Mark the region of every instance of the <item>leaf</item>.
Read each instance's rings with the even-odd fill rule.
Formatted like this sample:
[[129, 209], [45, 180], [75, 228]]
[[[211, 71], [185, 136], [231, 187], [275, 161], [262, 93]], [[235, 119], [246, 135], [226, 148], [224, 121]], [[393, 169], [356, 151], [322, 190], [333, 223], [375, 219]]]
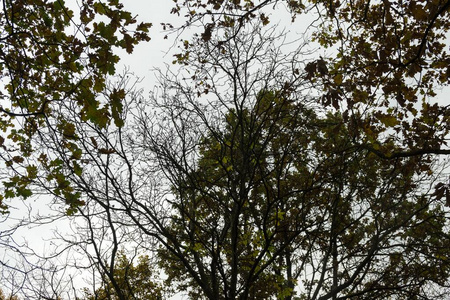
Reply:
[[328, 68], [326, 62], [322, 58], [318, 60], [317, 61], [317, 70], [319, 73], [319, 74], [323, 76], [328, 74]]
[[93, 5], [94, 9], [95, 12], [101, 15], [107, 14], [106, 13], [105, 8], [103, 3], [99, 2], [95, 2]]
[[18, 187], [17, 190], [17, 195], [23, 197], [25, 199], [29, 198], [33, 194], [31, 190], [27, 188], [23, 187]]
[[75, 137], [76, 128], [75, 130], [75, 125], [72, 123], [71, 123], [68, 122], [63, 125], [63, 136], [66, 138], [70, 139], [74, 139], [76, 136]]
[[132, 53], [134, 48], [134, 44], [135, 40], [129, 35], [127, 34], [124, 35], [125, 46], [126, 52], [130, 54], [131, 53]]
[[143, 23], [143, 22], [139, 24], [136, 28], [137, 31], [141, 31], [147, 33], [149, 32], [149, 28], [153, 26], [152, 25], [151, 23]]
[[26, 167], [27, 173], [28, 178], [31, 180], [35, 179], [36, 178], [37, 178], [38, 171], [36, 166], [32, 165], [30, 165]]
[[400, 123], [398, 119], [394, 116], [385, 114], [380, 114], [378, 117], [378, 118], [385, 126], [389, 127], [393, 127], [399, 124]]
[[83, 171], [83, 169], [75, 160], [73, 163], [73, 168], [74, 172], [77, 176], [81, 176]]
[[306, 79], [310, 79], [313, 78], [317, 69], [317, 63], [315, 62], [310, 62], [306, 65], [305, 70], [307, 73]]
[[98, 151], [100, 154], [109, 154], [107, 155], [111, 154], [116, 153], [115, 149], [113, 149], [99, 148]]
[[264, 26], [269, 24], [270, 22], [269, 18], [263, 13], [260, 14], [260, 18], [262, 22], [262, 23]]
[[343, 80], [343, 76], [342, 74], [338, 74], [336, 75], [335, 75], [333, 79], [335, 84], [340, 85], [342, 84]]
[[116, 126], [121, 128], [124, 124], [123, 118], [122, 120], [121, 115], [121, 114], [123, 110], [123, 105], [122, 103], [125, 98], [125, 90], [123, 89], [114, 89], [112, 93], [110, 95], [111, 109], [111, 113], [114, 120]]
[[24, 158], [21, 156], [14, 156], [12, 159], [13, 162], [18, 163], [22, 163], [24, 162]]
[[201, 34], [202, 40], [206, 42], [210, 40], [212, 35], [212, 31], [214, 27], [214, 24], [210, 23], [211, 24], [207, 24], [204, 28], [204, 32]]
[[94, 148], [97, 149], [98, 148], [98, 144], [94, 137], [90, 137], [90, 139]]

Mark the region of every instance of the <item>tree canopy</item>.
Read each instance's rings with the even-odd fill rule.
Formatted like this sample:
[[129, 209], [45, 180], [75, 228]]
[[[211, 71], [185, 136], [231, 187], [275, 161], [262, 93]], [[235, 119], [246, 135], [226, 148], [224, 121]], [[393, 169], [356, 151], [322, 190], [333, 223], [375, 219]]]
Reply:
[[161, 288], [155, 283], [152, 280], [154, 273], [150, 263], [149, 262], [149, 256], [138, 256], [138, 263], [135, 265], [130, 262], [123, 251], [118, 254], [118, 255], [111, 279], [107, 277], [104, 281], [106, 284], [92, 292], [90, 291], [86, 291], [86, 300], [95, 300], [130, 299], [155, 300], [162, 299]]
[[[81, 296], [90, 299], [154, 299], [180, 292], [192, 299], [427, 299], [446, 299], [450, 286], [450, 224], [448, 170], [450, 106], [437, 96], [440, 89], [448, 87], [449, 75], [448, 37], [450, 1], [369, 1], [193, 0], [175, 1], [172, 13], [188, 21], [180, 29], [164, 22], [165, 29], [174, 30], [182, 36], [183, 29], [200, 25], [203, 31], [181, 39], [171, 67], [155, 71], [158, 81], [147, 96], [129, 74], [115, 74], [119, 58], [113, 50], [120, 47], [131, 53], [136, 43], [148, 40], [149, 22], [139, 24], [119, 1], [82, 1], [75, 13], [61, 0], [5, 2], [0, 20], [5, 36], [0, 42], [0, 54], [6, 88], [2, 91], [1, 125], [6, 137], [0, 137], [1, 154], [5, 167], [0, 201], [5, 204], [39, 195], [53, 196], [56, 213], [40, 223], [66, 218], [72, 222], [73, 234], [59, 234], [59, 245], [48, 261], [65, 253], [77, 253], [62, 266], [40, 270], [53, 278], [67, 267], [90, 272], [96, 285]], [[294, 35], [273, 22], [284, 7], [295, 25], [305, 14], [313, 17], [305, 36]], [[51, 295], [60, 295], [66, 285], [52, 281]], [[79, 296], [76, 291], [64, 295]], [[33, 276], [26, 276], [32, 286]]]
[[[2, 30], [0, 41], [0, 77], [5, 87], [1, 90], [0, 117], [0, 130], [5, 133], [0, 139], [1, 155], [5, 164], [11, 170], [10, 177], [3, 181], [4, 186], [0, 198], [0, 206], [5, 209], [4, 198], [20, 197], [28, 198], [33, 192], [27, 185], [35, 179], [37, 169], [50, 165], [58, 167], [58, 160], [42, 156], [40, 165], [28, 164], [25, 158], [42, 154], [33, 143], [34, 137], [46, 130], [52, 130], [59, 133], [58, 140], [65, 145], [65, 149], [73, 153], [73, 161], [76, 165], [80, 150], [74, 148], [70, 141], [78, 138], [74, 125], [61, 110], [61, 106], [77, 108], [82, 119], [102, 127], [112, 121], [120, 127], [121, 121], [120, 116], [124, 92], [120, 90], [108, 90], [107, 77], [116, 73], [116, 66], [120, 59], [113, 48], [123, 48], [130, 54], [137, 43], [150, 40], [147, 33], [151, 24], [142, 22], [138, 24], [136, 18], [123, 8], [123, 4], [116, 0], [102, 1], [88, 0], [70, 7], [62, 0], [49, 1], [35, 0], [4, 0], [0, 14], [0, 26]], [[59, 182], [61, 193], [65, 194], [69, 205], [75, 206], [80, 204], [78, 197], [60, 177]], [[58, 172], [53, 172], [56, 178]]]
[[253, 19], [260, 19], [263, 25], [270, 23], [271, 8], [281, 10], [285, 7], [290, 11], [294, 25], [302, 21], [304, 15], [313, 14], [316, 19], [310, 26], [312, 39], [322, 47], [329, 50], [329, 57], [322, 57], [308, 63], [304, 69], [306, 78], [322, 89], [321, 101], [324, 106], [341, 110], [345, 119], [358, 124], [353, 135], [366, 135], [366, 145], [380, 156], [391, 157], [437, 153], [448, 154], [447, 139], [449, 128], [448, 105], [444, 103], [439, 104], [432, 100], [443, 86], [448, 86], [450, 73], [449, 65], [448, 40], [450, 2], [438, 0], [408, 1], [283, 1], [277, 0], [241, 1], [219, 1], [185, 0], [178, 3], [172, 12], [185, 15], [191, 23], [201, 22], [205, 28], [200, 40], [207, 42], [222, 28], [237, 26], [242, 27]]
[[176, 238], [171, 246], [181, 252], [165, 249], [161, 250], [162, 264], [169, 277], [170, 284], [177, 283], [189, 290], [191, 299], [276, 299], [323, 299], [361, 297], [369, 299], [402, 299], [437, 298], [445, 296], [434, 291], [434, 286], [447, 286], [449, 267], [446, 257], [448, 247], [446, 211], [440, 201], [426, 196], [418, 183], [427, 180], [427, 176], [415, 177], [416, 158], [402, 159], [392, 163], [361, 147], [352, 140], [342, 116], [330, 114], [321, 118], [297, 99], [283, 99], [279, 92], [261, 91], [253, 106], [231, 111], [225, 117], [223, 130], [213, 132], [201, 142], [199, 163], [193, 170], [171, 164], [176, 194], [170, 231]]

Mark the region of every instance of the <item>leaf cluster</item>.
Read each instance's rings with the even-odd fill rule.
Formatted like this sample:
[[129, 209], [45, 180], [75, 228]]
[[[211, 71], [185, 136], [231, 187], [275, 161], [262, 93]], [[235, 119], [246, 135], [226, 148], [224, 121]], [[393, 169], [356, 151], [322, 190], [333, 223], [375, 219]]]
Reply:
[[[85, 290], [85, 300], [92, 300], [96, 299], [101, 300], [126, 299], [132, 299], [155, 300], [162, 299], [162, 288], [159, 284], [152, 281], [152, 277], [154, 276], [154, 271], [148, 256], [143, 255], [138, 257], [137, 264], [132, 264], [123, 251], [120, 251], [117, 256], [116, 262], [114, 268], [112, 280], [108, 278], [104, 278], [103, 286], [92, 292]], [[116, 291], [120, 291], [120, 294]]]
[[6, 87], [0, 92], [0, 98], [5, 99], [0, 106], [0, 130], [5, 134], [0, 141], [2, 159], [10, 169], [10, 178], [5, 180], [5, 188], [0, 199], [21, 196], [25, 198], [31, 196], [31, 190], [26, 186], [35, 179], [36, 169], [53, 169], [52, 177], [56, 179], [61, 190], [73, 207], [79, 205], [76, 194], [66, 189], [67, 184], [62, 173], [57, 171], [58, 161], [43, 157], [38, 165], [28, 164], [27, 159], [37, 151], [34, 141], [44, 131], [52, 131], [58, 133], [60, 142], [66, 150], [73, 153], [74, 165], [79, 166], [80, 150], [72, 142], [78, 138], [75, 125], [66, 112], [67, 108], [78, 112], [82, 120], [103, 128], [112, 121], [119, 127], [124, 123], [121, 119], [122, 103], [125, 95], [123, 90], [113, 90], [108, 92], [107, 77], [115, 74], [119, 57], [114, 52], [115, 48], [125, 49], [130, 54], [135, 45], [149, 40], [148, 32], [151, 23], [141, 23], [116, 0], [101, 1], [87, 0], [80, 3], [78, 12], [74, 12], [63, 0], [48, 1], [36, 0], [21, 0], [15, 1], [5, 0], [0, 13], [0, 76]]

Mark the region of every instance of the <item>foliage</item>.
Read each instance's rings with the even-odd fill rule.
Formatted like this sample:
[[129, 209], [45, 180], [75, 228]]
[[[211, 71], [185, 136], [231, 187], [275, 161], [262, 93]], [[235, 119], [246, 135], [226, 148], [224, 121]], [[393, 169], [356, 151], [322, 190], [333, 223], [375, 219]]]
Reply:
[[[78, 227], [72, 245], [90, 253], [91, 264], [109, 278], [118, 297], [123, 289], [113, 281], [116, 250], [124, 243], [138, 251], [157, 251], [160, 265], [168, 276], [167, 285], [178, 291], [185, 291], [192, 299], [296, 299], [330, 299], [357, 297], [363, 299], [443, 299], [448, 291], [448, 216], [442, 198], [436, 197], [432, 190], [442, 168], [431, 155], [399, 155], [388, 159], [374, 150], [366, 135], [357, 135], [358, 124], [347, 120], [344, 113], [331, 110], [309, 94], [308, 63], [304, 61], [301, 50], [286, 54], [281, 51], [285, 36], [274, 28], [262, 28], [258, 22], [244, 28], [238, 25], [222, 33], [229, 38], [221, 47], [215, 47], [223, 37], [214, 35], [208, 43], [189, 43], [189, 56], [180, 58], [184, 66], [179, 73], [160, 73], [160, 90], [148, 99], [128, 88], [123, 76], [110, 88], [125, 91], [123, 127], [111, 123], [99, 128], [83, 120], [78, 111], [67, 107], [64, 111], [75, 126], [79, 138], [70, 142], [81, 151], [80, 161], [87, 162], [81, 173], [71, 159], [75, 152], [63, 151], [57, 146], [46, 151], [47, 156], [60, 158], [59, 170], [82, 196], [87, 205], [80, 208], [76, 217], [83, 218], [85, 226]], [[48, 131], [37, 145], [54, 145], [56, 133]], [[98, 292], [113, 294], [110, 286]], [[43, 184], [48, 192], [55, 191]]]
[[[448, 115], [450, 109], [445, 103], [440, 104], [434, 99], [438, 91], [450, 82], [449, 55], [447, 51], [447, 34], [450, 29], [449, 15], [450, 1], [413, 1], [409, 2], [385, 1], [379, 3], [362, 1], [355, 3], [346, 1], [339, 3], [320, 1], [324, 5], [323, 22], [313, 37], [324, 47], [338, 46], [338, 53], [329, 59], [328, 72], [324, 77], [324, 86], [326, 91], [325, 104], [335, 101], [341, 102], [336, 106], [345, 106], [347, 111], [361, 110], [366, 107], [370, 110], [371, 115], [361, 121], [362, 132], [373, 145], [375, 140], [381, 142], [381, 147], [374, 150], [381, 156], [391, 157], [399, 155], [429, 153], [430, 152], [441, 153], [441, 148], [445, 146], [450, 127]], [[391, 150], [392, 143], [398, 144], [399, 149]], [[388, 136], [394, 131], [393, 137]]]
[[0, 288], [0, 300], [18, 300], [20, 299], [16, 296], [9, 296], [9, 297], [4, 295], [4, 293]]
[[[293, 281], [292, 274], [288, 274], [291, 278], [283, 280], [284, 266], [278, 261], [283, 258], [283, 248], [290, 247], [286, 241], [292, 238], [287, 232], [279, 229], [280, 223], [288, 222], [286, 216], [289, 212], [283, 211], [282, 207], [295, 206], [278, 198], [289, 197], [285, 194], [289, 188], [283, 170], [291, 165], [293, 157], [283, 157], [285, 149], [281, 151], [281, 159], [277, 154], [282, 148], [286, 147], [299, 153], [308, 146], [308, 139], [316, 135], [310, 123], [305, 124], [304, 119], [308, 119], [313, 123], [317, 120], [313, 112], [303, 107], [295, 105], [269, 91], [262, 91], [257, 97], [255, 107], [241, 111], [232, 110], [227, 114], [224, 132], [213, 132], [201, 142], [198, 168], [192, 173], [182, 177], [176, 183], [174, 187], [177, 197], [174, 202], [173, 231], [178, 237], [178, 241], [186, 251], [185, 258], [206, 274], [201, 274], [202, 287], [198, 282], [187, 280], [186, 276], [188, 272], [182, 262], [167, 250], [161, 250], [162, 263], [170, 277], [168, 282], [177, 281], [196, 287], [190, 296], [196, 299], [205, 294], [212, 299], [233, 298], [243, 296], [236, 293], [241, 290], [255, 299], [267, 298], [292, 292]], [[299, 130], [293, 137], [293, 126]], [[276, 185], [284, 191], [277, 191]], [[299, 185], [295, 189], [303, 189]]]
[[[301, 88], [328, 74], [330, 68], [324, 58], [303, 64], [287, 58], [277, 62], [277, 52], [260, 43], [260, 36], [267, 43], [277, 43], [273, 35], [252, 29], [255, 23], [248, 20], [245, 27], [241, 24], [226, 25], [224, 31], [196, 37], [185, 46], [187, 55], [177, 56], [177, 62], [185, 65], [196, 84], [185, 86], [182, 80], [164, 78], [166, 88], [159, 107], [170, 121], [161, 126], [171, 129], [158, 131], [162, 138], [156, 153], [172, 183], [175, 199], [170, 202], [174, 210], [169, 235], [160, 252], [162, 264], [169, 276], [169, 282], [188, 292], [193, 299], [251, 299], [277, 297], [284, 299], [332, 299], [358, 297], [364, 299], [430, 299], [445, 298], [449, 266], [444, 258], [448, 244], [448, 212], [440, 198], [431, 192], [437, 169], [436, 160], [429, 153], [446, 153], [438, 149], [405, 147], [406, 134], [382, 136], [397, 119], [389, 115], [375, 119], [376, 111], [384, 108], [372, 102], [347, 109], [320, 100], [313, 105]], [[367, 125], [380, 120], [387, 124], [377, 133], [370, 132]], [[265, 61], [259, 53], [272, 54], [272, 61]], [[443, 273], [437, 276], [426, 271], [431, 269]], [[443, 138], [439, 141], [445, 141], [446, 129], [442, 127]], [[282, 69], [283, 63], [290, 64], [291, 68]], [[260, 68], [253, 68], [255, 60]]]
[[[449, 191], [440, 174], [447, 168], [436, 155], [450, 153], [445, 147], [449, 128], [449, 108], [433, 99], [438, 88], [448, 85], [448, 56], [443, 47], [449, 23], [447, 1], [396, 2], [344, 1], [252, 1], [194, 0], [176, 1], [174, 14], [186, 10], [190, 24], [203, 21], [204, 33], [183, 41], [175, 60], [181, 69], [159, 73], [160, 87], [147, 98], [135, 90], [126, 74], [107, 80], [117, 59], [108, 47], [121, 47], [131, 52], [133, 43], [146, 39], [147, 25], [138, 25], [132, 38], [124, 28], [135, 22], [116, 0], [102, 5], [88, 0], [80, 9], [80, 32], [85, 33], [81, 39], [65, 34], [75, 16], [60, 3], [35, 9], [40, 18], [20, 19], [12, 3], [5, 6], [2, 25], [12, 32], [20, 24], [28, 34], [10, 34], [10, 53], [14, 54], [8, 61], [17, 62], [25, 56], [26, 68], [6, 63], [12, 108], [4, 111], [4, 127], [10, 137], [1, 140], [3, 158], [11, 172], [4, 183], [3, 197], [10, 198], [41, 193], [66, 201], [75, 220], [74, 236], [61, 238], [89, 258], [87, 266], [101, 273], [104, 286], [85, 296], [89, 299], [161, 298], [162, 288], [151, 280], [150, 257], [141, 257], [136, 266], [119, 250], [124, 243], [136, 252], [154, 253], [167, 277], [166, 284], [176, 291], [187, 292], [192, 299], [445, 299], [449, 291], [449, 212], [444, 197]], [[298, 40], [290, 41], [275, 26], [270, 28], [269, 5], [282, 3], [289, 7], [293, 18], [316, 9], [319, 23], [314, 26], [313, 38], [320, 46], [330, 49], [327, 57], [308, 57]], [[57, 40], [44, 51], [49, 63], [39, 70], [39, 46], [54, 33]], [[45, 21], [52, 8], [61, 13]], [[282, 45], [295, 49], [284, 54]], [[111, 27], [96, 18], [111, 20]], [[26, 40], [13, 44], [18, 37]], [[20, 51], [25, 44], [30, 50]]]
[[191, 24], [203, 23], [205, 29], [201, 40], [207, 43], [224, 28], [238, 26], [242, 27], [256, 19], [260, 19], [263, 24], [269, 24], [271, 8], [279, 14], [284, 6], [290, 10], [293, 22], [311, 14], [318, 18], [309, 27], [312, 37], [329, 57], [321, 57], [309, 62], [305, 68], [305, 78], [322, 90], [321, 104], [325, 107], [340, 110], [346, 122], [353, 124], [351, 134], [356, 137], [365, 136], [361, 143], [379, 156], [389, 158], [403, 156], [420, 155], [428, 153], [446, 154], [450, 152], [446, 147], [449, 131], [449, 105], [435, 101], [436, 94], [450, 82], [449, 54], [447, 50], [448, 42], [450, 2], [437, 0], [405, 1], [328, 1], [323, 0], [297, 1], [261, 0], [257, 1], [185, 0], [177, 3], [172, 12], [185, 14]]
[[394, 163], [378, 157], [352, 140], [342, 116], [329, 114], [324, 118], [319, 117], [299, 100], [286, 98], [281, 92], [260, 91], [253, 106], [229, 111], [224, 120], [223, 130], [211, 132], [200, 144], [200, 156], [197, 167], [190, 172], [183, 169], [175, 182], [171, 233], [178, 238], [171, 247], [184, 249], [182, 256], [165, 246], [160, 252], [161, 263], [169, 277], [168, 284], [178, 283], [181, 289], [189, 290], [191, 299], [292, 299], [295, 294], [301, 299], [321, 299], [361, 297], [365, 299], [408, 299], [445, 297], [445, 293], [431, 291], [430, 287], [447, 286], [450, 265], [445, 258], [449, 246], [446, 213], [441, 202], [423, 194], [417, 184], [427, 178], [416, 179], [415, 171], [416, 158], [399, 159]]
[[129, 261], [123, 251], [118, 253], [112, 279], [106, 278], [104, 280], [104, 285], [100, 288], [96, 289], [93, 293], [86, 291], [86, 300], [92, 300], [96, 299], [101, 300], [124, 299], [132, 299], [153, 300], [162, 299], [162, 287], [152, 281], [153, 273], [153, 269], [150, 263], [148, 256], [139, 256], [138, 261], [136, 265]]
[[0, 17], [1, 38], [0, 43], [0, 77], [5, 87], [0, 93], [0, 130], [6, 134], [0, 138], [1, 155], [10, 171], [3, 180], [4, 187], [0, 195], [0, 207], [5, 210], [4, 198], [22, 197], [27, 199], [32, 193], [29, 184], [36, 180], [37, 170], [43, 168], [49, 169], [53, 176], [47, 180], [58, 182], [59, 188], [58, 192], [65, 197], [69, 206], [73, 208], [81, 204], [78, 193], [74, 193], [66, 179], [58, 170], [61, 162], [56, 158], [45, 157], [43, 153], [39, 165], [26, 162], [28, 157], [42, 155], [32, 140], [44, 130], [52, 130], [58, 133], [58, 138], [64, 149], [73, 153], [73, 164], [80, 158], [80, 149], [74, 148], [72, 141], [79, 138], [72, 121], [66, 118], [60, 104], [79, 110], [80, 118], [102, 128], [112, 121], [119, 127], [122, 122], [120, 118], [124, 93], [120, 90], [107, 91], [107, 77], [115, 74], [119, 56], [113, 52], [114, 48], [122, 48], [130, 54], [137, 43], [150, 40], [147, 33], [151, 24], [147, 23], [136, 24], [136, 19], [116, 0], [101, 1], [86, 0], [79, 3], [79, 11], [74, 12], [63, 0], [46, 1], [40, 0], [4, 0]]

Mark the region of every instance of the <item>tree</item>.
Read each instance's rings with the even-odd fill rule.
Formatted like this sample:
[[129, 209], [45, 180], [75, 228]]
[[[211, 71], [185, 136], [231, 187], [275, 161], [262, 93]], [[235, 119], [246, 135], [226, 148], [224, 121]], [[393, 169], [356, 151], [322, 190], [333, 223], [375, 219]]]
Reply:
[[448, 66], [450, 56], [446, 50], [448, 32], [450, 28], [449, 14], [450, 2], [428, 0], [407, 2], [386, 0], [381, 2], [365, 1], [290, 1], [268, 0], [254, 1], [186, 0], [177, 3], [172, 12], [185, 14], [191, 24], [202, 23], [205, 29], [201, 41], [210, 42], [211, 37], [224, 28], [235, 26], [243, 27], [254, 19], [261, 19], [263, 24], [269, 24], [271, 8], [280, 13], [283, 6], [288, 8], [294, 21], [315, 12], [316, 21], [309, 26], [312, 37], [329, 56], [317, 58], [308, 63], [304, 76], [322, 89], [322, 105], [342, 110], [345, 121], [353, 123], [352, 135], [356, 137], [363, 135], [362, 144], [380, 157], [391, 158], [422, 155], [427, 153], [450, 154], [447, 144], [449, 129], [448, 114], [450, 107], [444, 102], [435, 101], [436, 93], [449, 83], [450, 70]]
[[[160, 88], [147, 99], [135, 90], [129, 78], [121, 75], [106, 85], [107, 95], [118, 93], [123, 99], [118, 122], [107, 122], [103, 126], [83, 117], [83, 108], [66, 102], [59, 103], [59, 113], [73, 124], [76, 139], [61, 138], [61, 132], [42, 127], [33, 140], [36, 149], [45, 149], [26, 158], [28, 164], [42, 166], [30, 171], [28, 188], [54, 196], [56, 203], [71, 202], [71, 194], [86, 205], [72, 207], [73, 218], [84, 220], [76, 223], [74, 237], [61, 236], [72, 248], [86, 254], [88, 267], [94, 267], [104, 277], [105, 287], [97, 291], [125, 299], [130, 291], [121, 285], [120, 247], [125, 244], [132, 253], [145, 253], [157, 261], [168, 277], [167, 282], [176, 291], [184, 291], [194, 299], [347, 299], [445, 299], [449, 288], [449, 214], [442, 197], [442, 190], [432, 190], [448, 166], [431, 155], [447, 152], [434, 146], [444, 142], [447, 128], [440, 109], [431, 127], [423, 126], [423, 132], [436, 128], [429, 141], [431, 148], [413, 148], [420, 143], [418, 127], [432, 114], [426, 101], [422, 114], [411, 120], [416, 127], [401, 123], [403, 134], [388, 136], [400, 125], [388, 117], [390, 103], [362, 101], [346, 107], [329, 92], [332, 66], [326, 58], [308, 57], [304, 42], [292, 41], [276, 27], [264, 27], [268, 20], [262, 14], [257, 22], [251, 14], [270, 1], [263, 1], [256, 5], [246, 0], [242, 22], [225, 14], [219, 31], [211, 24], [203, 34], [182, 43], [183, 52], [175, 57], [181, 68], [177, 71], [160, 72]], [[236, 6], [240, 1], [209, 1], [219, 9], [222, 4]], [[339, 85], [339, 74], [332, 74], [334, 84]], [[283, 45], [295, 50], [283, 53]]]
[[172, 201], [174, 209], [171, 232], [178, 239], [167, 249], [161, 250], [162, 264], [169, 276], [169, 284], [176, 282], [189, 291], [192, 299], [292, 299], [296, 295], [301, 299], [332, 299], [358, 297], [370, 299], [413, 299], [417, 298], [434, 299], [445, 297], [449, 267], [445, 257], [448, 245], [447, 231], [442, 227], [446, 214], [441, 202], [426, 196], [417, 184], [427, 177], [415, 177], [415, 158], [400, 159], [394, 164], [376, 156], [352, 141], [341, 115], [336, 115], [320, 118], [294, 99], [280, 99], [280, 94], [265, 91], [259, 94], [254, 105], [241, 111], [230, 111], [226, 118], [223, 130], [213, 131], [200, 145], [200, 156], [197, 167], [190, 169], [173, 163], [174, 156], [166, 157], [174, 182], [176, 198]]
[[[2, 99], [0, 107], [0, 129], [7, 134], [0, 138], [1, 157], [10, 171], [2, 174], [3, 186], [0, 195], [0, 206], [4, 212], [8, 209], [3, 200], [15, 197], [29, 197], [33, 192], [27, 185], [35, 179], [36, 171], [46, 163], [58, 164], [44, 159], [37, 165], [28, 164], [26, 158], [36, 154], [41, 150], [35, 148], [32, 140], [44, 130], [50, 129], [59, 133], [59, 139], [66, 149], [74, 153], [73, 160], [75, 164], [78, 159], [80, 150], [72, 148], [70, 141], [78, 137], [73, 123], [60, 111], [60, 104], [79, 108], [80, 117], [102, 127], [113, 121], [120, 126], [120, 114], [122, 105], [123, 91], [117, 90], [106, 92], [106, 84], [108, 76], [115, 74], [119, 57], [112, 49], [117, 48], [125, 49], [130, 54], [137, 43], [150, 40], [147, 34], [150, 23], [141, 23], [136, 26], [137, 20], [116, 0], [101, 1], [89, 0], [83, 1], [78, 4], [79, 10], [75, 12], [67, 6], [63, 0], [48, 1], [40, 0], [4, 0], [0, 14], [1, 37], [0, 42], [0, 77], [5, 86], [0, 95]], [[74, 207], [81, 204], [76, 194], [72, 193], [71, 189], [68, 185], [61, 188], [61, 193], [65, 193], [69, 206]]]
[[[63, 194], [70, 213], [74, 211], [82, 202], [59, 170], [60, 161], [54, 157], [45, 157], [45, 149], [36, 148], [35, 140], [47, 131], [58, 132], [57, 144], [74, 154], [71, 159], [74, 165], [81, 165], [77, 162], [80, 152], [70, 141], [76, 138], [77, 134], [74, 130], [74, 125], [70, 119], [66, 119], [60, 105], [79, 108], [80, 117], [102, 127], [111, 122], [120, 123], [119, 115], [121, 110], [122, 91], [106, 91], [108, 79], [115, 74], [119, 58], [115, 49], [123, 49], [130, 54], [137, 43], [149, 40], [148, 31], [150, 23], [137, 23], [136, 18], [127, 11], [119, 1], [102, 1], [88, 0], [66, 4], [63, 0], [48, 1], [36, 0], [3, 0], [0, 15], [0, 77], [4, 87], [0, 93], [0, 130], [4, 133], [0, 137], [1, 179], [0, 198], [0, 209], [3, 224], [8, 223], [8, 211], [10, 204], [14, 207], [18, 197], [27, 198], [43, 190], [32, 190], [29, 185], [34, 181], [43, 179], [35, 177], [42, 168], [47, 168], [52, 175], [48, 179], [56, 182], [57, 193]], [[28, 282], [33, 271], [42, 270], [40, 266], [20, 266], [21, 262], [34, 264], [27, 260], [28, 256], [35, 253], [15, 243], [12, 235], [17, 227], [25, 226], [22, 222], [0, 232], [2, 251], [18, 253], [19, 267], [14, 266], [15, 262], [7, 255], [3, 255], [0, 264], [2, 268], [2, 281], [6, 285], [7, 269], [17, 276], [14, 281], [17, 288], [26, 289], [18, 282], [22, 279]], [[28, 287], [34, 293], [38, 285], [34, 282]], [[47, 280], [54, 279], [52, 274]], [[41, 156], [39, 160], [32, 159]]]
[[[232, 110], [226, 115], [225, 130], [214, 131], [201, 142], [198, 167], [191, 171], [171, 165], [173, 172], [177, 174], [174, 184], [176, 198], [173, 203], [175, 213], [171, 222], [173, 234], [177, 236], [177, 246], [185, 249], [184, 261], [169, 251], [161, 251], [163, 265], [171, 281], [186, 283], [195, 287], [193, 297], [198, 298], [205, 293], [209, 299], [225, 299], [246, 298], [259, 299], [292, 294], [295, 279], [290, 262], [292, 250], [300, 228], [307, 225], [288, 219], [299, 210], [298, 200], [291, 188], [302, 190], [311, 188], [308, 183], [297, 179], [298, 186], [292, 187], [286, 178], [293, 176], [288, 169], [293, 168], [293, 156], [297, 158], [296, 164], [306, 163], [311, 159], [302, 153], [318, 133], [314, 127], [319, 123], [313, 111], [302, 105], [294, 105], [292, 100], [283, 99], [284, 94], [267, 91], [260, 91], [253, 107], [245, 107], [242, 111]], [[200, 279], [189, 281], [182, 275], [189, 272], [189, 264], [202, 271]]]
[[[160, 252], [162, 264], [169, 276], [170, 284], [178, 283], [181, 289], [186, 289], [194, 299], [253, 299], [275, 297], [291, 299], [296, 295], [301, 299], [332, 299], [355, 297], [371, 299], [435, 298], [446, 297], [448, 262], [443, 258], [449, 241], [445, 227], [447, 214], [442, 202], [429, 194], [434, 178], [418, 171], [422, 158], [414, 156], [387, 160], [366, 147], [363, 136], [357, 137], [341, 113], [325, 113], [302, 93], [302, 76], [289, 77], [288, 68], [295, 70], [297, 61], [279, 57], [268, 45], [276, 45], [274, 35], [259, 32], [256, 25], [248, 32], [238, 26], [223, 35], [229, 38], [223, 47], [219, 47], [221, 35], [202, 48], [192, 44], [188, 57], [181, 57], [181, 61], [194, 69], [192, 79], [197, 85], [164, 77], [164, 92], [159, 106], [164, 116], [156, 122], [161, 128], [152, 139], [151, 132], [141, 135], [150, 140], [147, 147], [153, 150], [173, 188], [174, 199], [170, 201], [174, 210], [163, 232], [167, 239]], [[436, 277], [425, 270], [443, 271]], [[265, 60], [267, 53], [274, 53], [272, 58]], [[147, 117], [141, 124], [152, 124]], [[203, 93], [205, 98], [195, 99]]]
[[[86, 299], [89, 300], [99, 299], [97, 300], [120, 299], [140, 299], [151, 300], [162, 299], [162, 294], [161, 287], [150, 280], [153, 276], [153, 271], [148, 256], [139, 256], [137, 265], [133, 265], [127, 258], [125, 254], [122, 251], [118, 256], [114, 270], [113, 279], [104, 278], [104, 286], [95, 290], [93, 294], [86, 290]], [[117, 293], [118, 289], [122, 293], [119, 297]]]
[[[432, 189], [445, 165], [440, 166], [437, 161], [426, 162], [427, 157], [409, 156], [386, 159], [367, 147], [364, 137], [351, 134], [355, 130], [342, 113], [325, 109], [309, 94], [308, 61], [300, 60], [301, 51], [283, 55], [280, 45], [287, 38], [274, 27], [266, 30], [256, 23], [251, 27], [232, 27], [206, 44], [192, 43], [188, 56], [178, 58], [186, 66], [178, 73], [160, 73], [161, 89], [148, 99], [130, 89], [125, 76], [114, 87], [125, 90], [122, 127], [112, 123], [102, 128], [81, 119], [78, 111], [66, 109], [67, 118], [73, 120], [79, 135], [73, 142], [81, 151], [85, 168], [80, 172], [70, 160], [72, 154], [57, 147], [47, 150], [47, 156], [60, 158], [60, 170], [87, 202], [75, 216], [86, 221], [77, 225], [75, 237], [66, 241], [88, 253], [93, 264], [108, 277], [119, 298], [123, 288], [113, 284], [115, 263], [121, 244], [134, 251], [158, 252], [156, 258], [168, 277], [167, 282], [176, 291], [185, 291], [194, 299], [335, 299], [356, 297], [364, 299], [443, 299], [448, 291], [448, 211]], [[47, 132], [40, 142], [44, 145], [53, 144], [54, 132]], [[35, 181], [35, 185], [52, 193], [51, 183]], [[435, 172], [426, 173], [418, 169], [422, 163]], [[217, 47], [222, 36], [230, 38], [221, 47]], [[56, 199], [64, 199], [64, 195], [52, 192]], [[43, 168], [41, 178], [48, 176]]]

